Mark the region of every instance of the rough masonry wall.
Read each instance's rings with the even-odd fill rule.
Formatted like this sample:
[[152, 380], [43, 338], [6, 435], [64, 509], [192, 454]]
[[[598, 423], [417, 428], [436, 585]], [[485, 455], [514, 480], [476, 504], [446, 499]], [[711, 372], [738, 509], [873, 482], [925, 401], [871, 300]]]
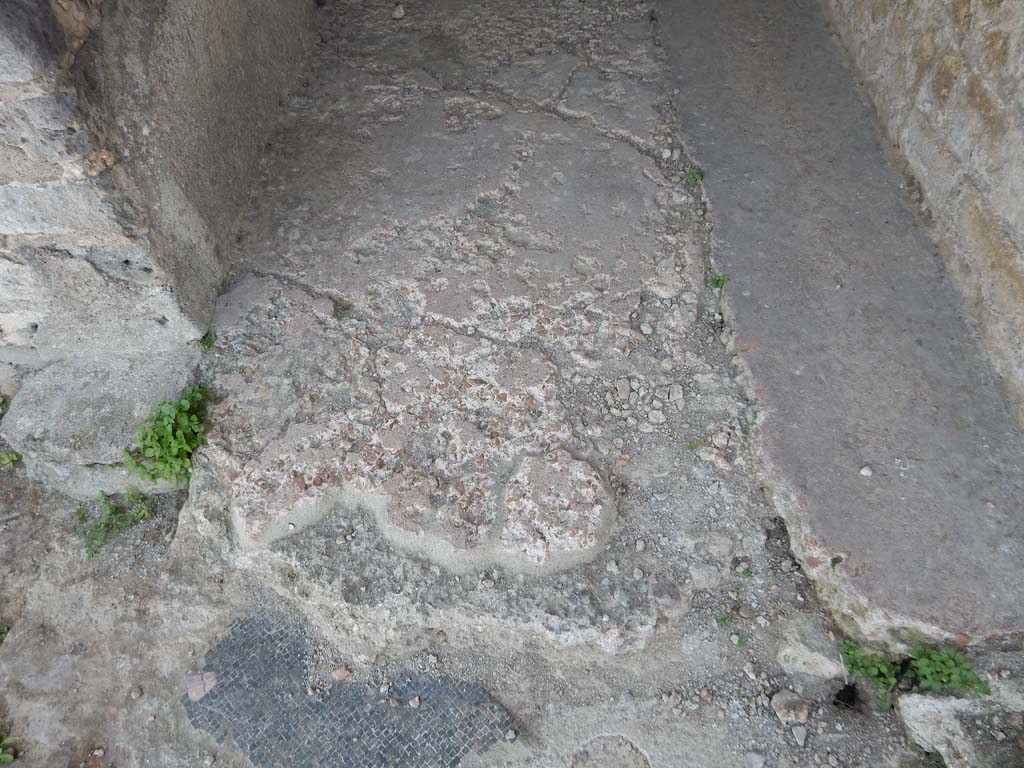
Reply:
[[861, 71], [889, 135], [920, 184], [968, 308], [977, 323], [1019, 415], [1024, 419], [1024, 164], [1024, 1], [1012, 0], [822, 0], [833, 23]]
[[9, 394], [18, 373], [38, 369], [65, 358], [105, 353], [124, 354], [172, 345], [195, 335], [197, 329], [180, 314], [166, 278], [150, 258], [148, 240], [138, 232], [134, 207], [111, 183], [111, 154], [104, 151], [85, 126], [76, 95], [64, 76], [64, 65], [73, 55], [61, 26], [46, 4], [33, 0], [11, 0], [0, 8], [0, 362], [0, 389]]
[[0, 425], [0, 436], [24, 456], [29, 473], [69, 492], [91, 497], [97, 489], [115, 490], [129, 480], [116, 465], [138, 424], [154, 403], [177, 394], [192, 376], [198, 351], [194, 343], [208, 326], [213, 303], [227, 269], [224, 254], [283, 97], [292, 86], [313, 30], [314, 0], [3, 0], [0, 4], [0, 394], [14, 398]]

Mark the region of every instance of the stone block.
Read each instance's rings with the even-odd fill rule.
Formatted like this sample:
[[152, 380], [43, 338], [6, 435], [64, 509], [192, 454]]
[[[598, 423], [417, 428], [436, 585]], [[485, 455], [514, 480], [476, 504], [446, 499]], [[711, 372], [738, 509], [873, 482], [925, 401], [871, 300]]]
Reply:
[[33, 339], [49, 306], [48, 292], [41, 276], [29, 263], [6, 254], [5, 258], [0, 258], [0, 296], [3, 300], [0, 304], [0, 338], [2, 342], [0, 349], [17, 348], [22, 350], [34, 347]]
[[138, 427], [156, 403], [176, 396], [193, 381], [199, 350], [194, 349], [151, 357], [80, 359], [56, 362], [27, 378], [0, 424], [0, 433], [16, 451], [31, 459], [80, 465], [116, 464], [121, 462], [123, 450], [131, 446]]
[[109, 495], [135, 491], [148, 495], [156, 493], [166, 493], [179, 490], [179, 486], [163, 481], [152, 483], [130, 471], [122, 464], [106, 465], [102, 464], [80, 465], [27, 458], [22, 460], [26, 472], [31, 479], [45, 487], [82, 501], [94, 500], [100, 492]]
[[0, 186], [0, 235], [36, 234], [63, 235], [78, 234], [121, 234], [110, 197], [94, 180], [74, 182], [26, 183], [15, 182]]
[[55, 21], [49, 11], [48, 4], [39, 0], [6, 0], [0, 8], [0, 82], [23, 83], [32, 81], [59, 58], [58, 52], [61, 37]]
[[1024, 728], [1021, 724], [1024, 713], [1024, 692], [1020, 683], [1014, 680], [1000, 680], [993, 684], [993, 696], [961, 698], [947, 696], [939, 697], [917, 694], [903, 695], [898, 700], [897, 711], [912, 740], [928, 752], [941, 754], [948, 768], [1003, 768], [1019, 764], [1021, 746], [1024, 742]]
[[150, 265], [148, 244], [143, 241], [122, 240], [104, 245], [32, 249], [30, 262], [48, 293], [48, 311], [42, 316], [34, 342], [48, 359], [71, 358], [88, 349], [99, 355], [143, 355], [154, 349], [167, 349], [188, 344], [203, 333], [181, 310], [167, 276]]
[[87, 132], [80, 125], [72, 98], [66, 95], [59, 95], [0, 102], [0, 184], [15, 182], [26, 184], [84, 178], [85, 172], [82, 161], [92, 150]]

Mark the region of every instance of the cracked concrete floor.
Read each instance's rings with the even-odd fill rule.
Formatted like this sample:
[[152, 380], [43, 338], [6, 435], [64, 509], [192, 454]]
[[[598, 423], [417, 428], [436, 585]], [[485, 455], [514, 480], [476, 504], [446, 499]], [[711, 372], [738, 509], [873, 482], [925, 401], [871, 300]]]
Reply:
[[[832, 705], [843, 678], [834, 635], [788, 548], [786, 529], [765, 503], [751, 443], [757, 412], [712, 287], [704, 204], [679, 134], [650, 5], [622, 2], [448, 2], [403, 7], [367, 0], [326, 7], [320, 44], [268, 148], [263, 176], [239, 235], [232, 278], [218, 306], [201, 376], [219, 399], [210, 414], [209, 445], [198, 453], [188, 500], [178, 515], [172, 504], [92, 561], [82, 559], [63, 511], [70, 503], [11, 474], [0, 558], [11, 565], [0, 576], [11, 633], [0, 649], [3, 717], [23, 740], [25, 766], [344, 766], [352, 731], [323, 713], [370, 713], [381, 744], [436, 742], [439, 756], [400, 759], [380, 746], [359, 745], [364, 765], [561, 766], [898, 766], [918, 760], [894, 718], [865, 696], [856, 710]], [[439, 700], [472, 724], [473, 742], [425, 725]], [[289, 618], [288, 631], [257, 631], [267, 610]], [[355, 709], [324, 703], [355, 692]], [[273, 726], [288, 712], [289, 734]]]

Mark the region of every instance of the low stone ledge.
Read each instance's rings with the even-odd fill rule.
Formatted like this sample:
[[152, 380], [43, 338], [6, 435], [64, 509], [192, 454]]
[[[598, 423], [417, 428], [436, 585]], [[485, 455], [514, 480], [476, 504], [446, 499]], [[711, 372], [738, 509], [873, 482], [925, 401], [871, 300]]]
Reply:
[[78, 496], [93, 496], [97, 490], [112, 492], [126, 488], [125, 472], [115, 466], [121, 463], [124, 449], [131, 447], [136, 431], [155, 404], [176, 396], [193, 381], [199, 353], [198, 348], [149, 358], [105, 359], [81, 359], [54, 363], [28, 378], [0, 424], [0, 433], [18, 453], [23, 454], [37, 477], [45, 478], [60, 490]]
[[79, 465], [26, 458], [23, 462], [27, 475], [33, 480], [50, 489], [58, 490], [64, 494], [78, 500], [87, 501], [95, 499], [100, 492], [109, 495], [134, 491], [148, 495], [180, 491], [182, 486], [165, 481], [151, 482], [130, 471], [122, 464], [98, 465]]

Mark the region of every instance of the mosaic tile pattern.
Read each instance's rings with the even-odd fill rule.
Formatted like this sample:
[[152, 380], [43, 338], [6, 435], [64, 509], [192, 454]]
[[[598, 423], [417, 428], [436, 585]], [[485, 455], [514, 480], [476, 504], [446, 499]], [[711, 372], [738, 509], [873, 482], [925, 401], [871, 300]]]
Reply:
[[316, 768], [455, 767], [471, 751], [480, 753], [499, 740], [514, 726], [511, 716], [477, 683], [411, 673], [401, 675], [386, 693], [360, 682], [335, 683], [322, 700], [307, 694], [305, 665], [306, 635], [301, 625], [274, 614], [261, 613], [235, 621], [225, 639], [208, 654], [202, 676], [213, 685], [189, 685], [190, 694], [182, 700], [191, 724], [223, 742], [229, 733], [256, 767]]

